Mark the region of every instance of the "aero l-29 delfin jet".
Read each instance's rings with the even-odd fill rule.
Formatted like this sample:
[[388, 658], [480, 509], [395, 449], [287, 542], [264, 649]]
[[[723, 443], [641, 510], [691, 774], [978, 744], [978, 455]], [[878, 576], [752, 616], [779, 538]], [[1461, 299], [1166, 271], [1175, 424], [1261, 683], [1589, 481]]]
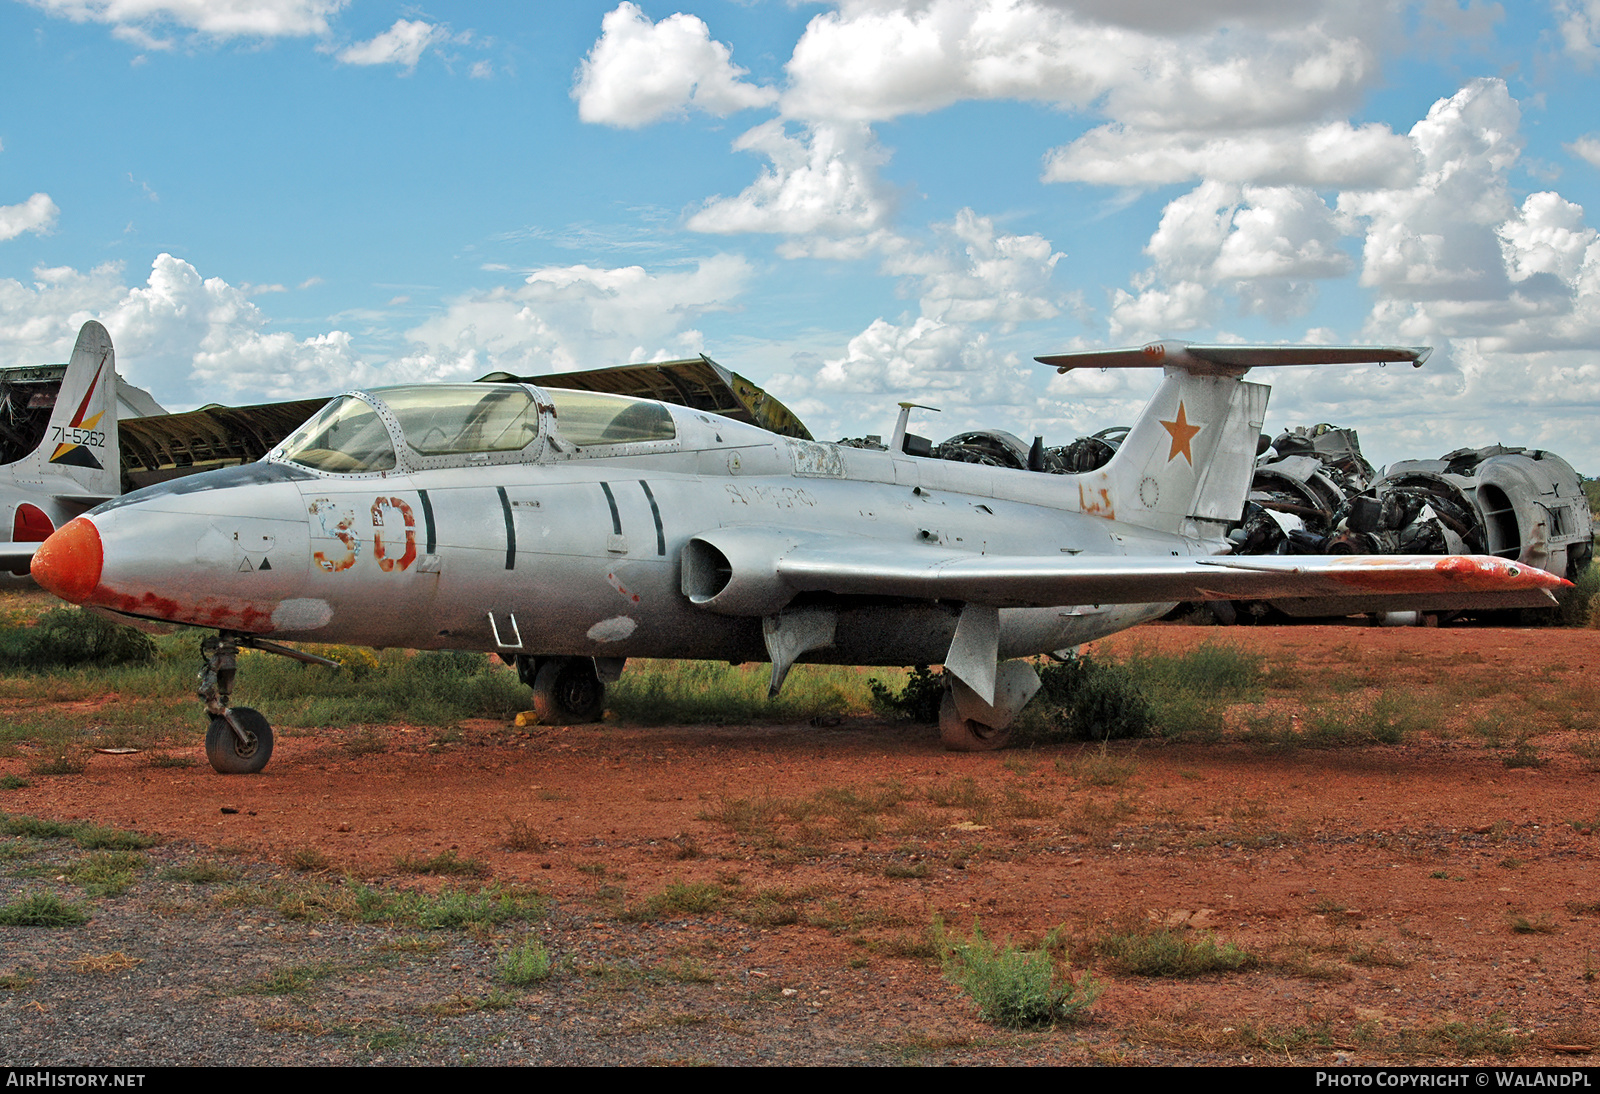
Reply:
[[121, 493], [114, 351], [109, 334], [99, 322], [84, 323], [59, 387], [54, 408], [41, 441], [33, 451], [12, 463], [0, 465], [0, 520], [10, 536], [0, 542], [0, 569], [26, 575], [32, 554], [54, 531], [92, 507]]
[[259, 462], [144, 488], [102, 505], [53, 534], [33, 559], [34, 578], [61, 597], [126, 619], [210, 627], [200, 693], [210, 715], [207, 754], [218, 772], [258, 772], [271, 754], [272, 730], [260, 713], [228, 702], [240, 646], [313, 659], [279, 640], [494, 652], [516, 664], [545, 720], [593, 721], [628, 657], [771, 661], [773, 695], [796, 660], [883, 666], [943, 663], [950, 684], [940, 717], [942, 740], [957, 751], [1000, 748], [1014, 718], [1040, 684], [1026, 657], [1062, 650], [1159, 616], [1179, 601], [1363, 594], [1403, 607], [1419, 596], [1435, 607], [1546, 604], [1563, 579], [1510, 560], [1487, 556], [1229, 557], [1226, 533], [1239, 521], [1250, 482], [1269, 388], [1240, 379], [1251, 365], [1421, 360], [1426, 350], [1322, 347], [1222, 347], [1156, 343], [1141, 350], [1085, 352], [1040, 359], [1060, 367], [1165, 367], [1165, 377], [1112, 461], [1091, 473], [1062, 475], [922, 458], [928, 442], [907, 433], [908, 403], [885, 452], [787, 438], [703, 411], [623, 396], [513, 384], [438, 384], [351, 392], [338, 397]]

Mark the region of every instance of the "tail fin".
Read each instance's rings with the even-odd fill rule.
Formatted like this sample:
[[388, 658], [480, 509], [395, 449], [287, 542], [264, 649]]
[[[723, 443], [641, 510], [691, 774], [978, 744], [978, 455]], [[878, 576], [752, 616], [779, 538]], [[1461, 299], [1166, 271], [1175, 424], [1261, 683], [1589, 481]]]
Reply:
[[121, 493], [120, 453], [116, 407], [116, 384], [114, 350], [109, 334], [101, 324], [91, 320], [83, 325], [57, 394], [54, 410], [39, 446], [21, 460], [0, 469], [18, 482], [37, 486], [56, 497], [103, 501]]
[[1204, 539], [1218, 539], [1241, 515], [1253, 475], [1256, 450], [1271, 388], [1239, 379], [1250, 367], [1311, 364], [1405, 361], [1420, 365], [1430, 350], [1422, 347], [1369, 347], [1194, 345], [1171, 341], [1128, 350], [1084, 351], [1036, 358], [1064, 372], [1074, 367], [1164, 367], [1166, 376], [1112, 459], [1100, 469], [1078, 476], [1082, 511], [1110, 515], [1137, 526]]

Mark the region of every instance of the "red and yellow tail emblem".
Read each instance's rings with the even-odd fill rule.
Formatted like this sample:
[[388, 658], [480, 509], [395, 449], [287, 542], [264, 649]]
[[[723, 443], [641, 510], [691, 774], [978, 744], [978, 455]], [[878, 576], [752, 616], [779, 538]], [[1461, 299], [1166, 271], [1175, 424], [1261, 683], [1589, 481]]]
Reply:
[[95, 430], [105, 411], [86, 417], [91, 402], [104, 370], [102, 363], [68, 426], [56, 428], [57, 436], [49, 438], [58, 442], [47, 462], [103, 470], [103, 465], [90, 449], [104, 446], [104, 433]]

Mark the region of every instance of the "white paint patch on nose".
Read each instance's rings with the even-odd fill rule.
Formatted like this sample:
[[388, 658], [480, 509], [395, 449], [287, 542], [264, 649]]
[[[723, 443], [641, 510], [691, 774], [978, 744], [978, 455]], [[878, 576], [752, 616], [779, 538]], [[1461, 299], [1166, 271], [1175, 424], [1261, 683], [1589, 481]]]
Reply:
[[627, 638], [636, 630], [637, 624], [632, 618], [625, 616], [617, 616], [600, 621], [587, 630], [587, 636], [590, 640], [598, 642], [614, 642]]
[[272, 620], [276, 630], [312, 630], [324, 627], [332, 620], [333, 612], [327, 601], [319, 598], [293, 598], [282, 601], [273, 612]]

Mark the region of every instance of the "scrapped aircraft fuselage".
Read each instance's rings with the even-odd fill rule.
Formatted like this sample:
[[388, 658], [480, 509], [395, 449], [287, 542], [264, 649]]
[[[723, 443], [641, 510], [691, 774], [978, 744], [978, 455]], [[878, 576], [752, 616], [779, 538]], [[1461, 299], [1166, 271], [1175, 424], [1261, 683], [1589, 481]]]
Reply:
[[[871, 665], [943, 664], [948, 685], [940, 710], [941, 736], [952, 749], [997, 748], [1041, 681], [1023, 656], [1056, 652], [1162, 614], [1176, 601], [1337, 594], [1446, 598], [1454, 605], [1547, 603], [1561, 579], [1510, 560], [1484, 556], [1226, 558], [1249, 482], [1269, 389], [1240, 379], [1250, 364], [1309, 352], [1266, 346], [1239, 365], [1174, 352], [1162, 382], [1109, 464], [1077, 475], [925, 459], [926, 444], [906, 435], [908, 404], [884, 452], [785, 437], [695, 409], [622, 396], [512, 384], [422, 385], [343, 394], [258, 462], [149, 487], [105, 503], [56, 532], [32, 558], [34, 578], [66, 599], [129, 619], [212, 627], [199, 691], [212, 718], [206, 749], [219, 772], [258, 772], [271, 754], [271, 727], [257, 711], [228, 706], [239, 650], [250, 645], [310, 660], [277, 640], [495, 652], [515, 662], [541, 717], [587, 722], [602, 713], [604, 688], [633, 656], [771, 662], [773, 695], [798, 660]], [[1147, 367], [1168, 353], [1158, 346], [1114, 367]], [[1420, 359], [1424, 350], [1380, 348], [1381, 359]]]
[[[685, 595], [680, 562], [691, 537], [710, 528], [749, 525], [868, 538], [909, 552], [945, 549], [1010, 556], [1214, 554], [1224, 547], [1079, 513], [1080, 486], [1063, 477], [797, 441], [704, 413], [672, 406], [673, 438], [615, 445], [536, 444], [511, 461], [463, 457], [444, 467], [401, 466], [373, 473], [341, 474], [313, 470], [278, 457], [137, 491], [97, 510], [92, 517], [106, 542], [162, 543], [160, 554], [106, 554], [97, 604], [125, 614], [284, 640], [552, 655], [767, 660], [761, 617], [710, 613]], [[962, 605], [868, 597], [841, 600], [834, 642], [800, 659], [862, 665], [940, 663], [949, 649]], [[1002, 609], [1000, 657], [1011, 658], [1074, 646], [1164, 613], [1169, 604]]]

